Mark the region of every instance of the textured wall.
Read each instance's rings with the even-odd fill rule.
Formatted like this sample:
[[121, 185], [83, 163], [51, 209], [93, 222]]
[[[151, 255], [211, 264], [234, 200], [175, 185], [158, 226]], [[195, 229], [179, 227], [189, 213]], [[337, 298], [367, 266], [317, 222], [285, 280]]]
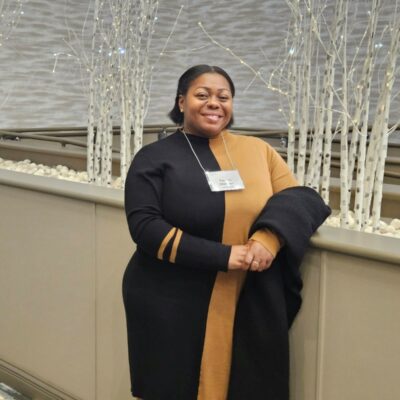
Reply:
[[[197, 22], [202, 21], [209, 32], [219, 41], [236, 52], [255, 68], [271, 72], [279, 58], [290, 14], [284, 0], [206, 0], [202, 1], [188, 0], [160, 0], [159, 17], [153, 44], [153, 60], [157, 58], [171, 29], [181, 4], [185, 6], [176, 29], [165, 54], [156, 65], [152, 87], [152, 99], [146, 123], [168, 122], [166, 115], [173, 103], [178, 76], [190, 65], [201, 63], [220, 65], [232, 75], [238, 89], [235, 106], [236, 125], [256, 127], [285, 127], [285, 122], [279, 113], [279, 97], [265, 88], [259, 81], [246, 88], [252, 80], [252, 73], [226, 52], [212, 45], [199, 28]], [[86, 96], [82, 79], [87, 75], [76, 58], [60, 54], [54, 74], [55, 53], [74, 53], [69, 46], [79, 50], [81, 46], [82, 30], [88, 10], [89, 20], [84, 31], [83, 43], [89, 43], [86, 37], [90, 32], [90, 12], [91, 2], [87, 0], [30, 0], [24, 7], [24, 14], [12, 36], [0, 49], [0, 128], [13, 127], [81, 126], [86, 124]], [[357, 23], [352, 26], [353, 32], [348, 44], [353, 50], [366, 23], [370, 1], [360, 1], [358, 7], [352, 6], [351, 13], [357, 13]], [[382, 23], [386, 22], [393, 11], [395, 0], [385, 0]], [[392, 109], [400, 109], [400, 103], [398, 97]]]

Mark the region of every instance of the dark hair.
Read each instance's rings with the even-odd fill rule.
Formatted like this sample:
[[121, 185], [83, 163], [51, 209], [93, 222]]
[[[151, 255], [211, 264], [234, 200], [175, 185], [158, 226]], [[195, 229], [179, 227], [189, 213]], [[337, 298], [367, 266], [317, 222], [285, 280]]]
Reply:
[[[217, 66], [211, 66], [204, 64], [194, 66], [185, 71], [179, 79], [178, 84], [177, 92], [173, 109], [169, 113], [168, 115], [173, 122], [178, 125], [183, 123], [184, 117], [183, 113], [180, 110], [179, 103], [179, 99], [182, 94], [182, 96], [186, 95], [191, 84], [195, 79], [202, 75], [206, 73], [216, 73], [221, 75], [228, 81], [233, 98], [235, 94], [235, 87], [233, 82], [228, 73], [221, 68]], [[229, 128], [233, 123], [233, 115], [226, 127]]]

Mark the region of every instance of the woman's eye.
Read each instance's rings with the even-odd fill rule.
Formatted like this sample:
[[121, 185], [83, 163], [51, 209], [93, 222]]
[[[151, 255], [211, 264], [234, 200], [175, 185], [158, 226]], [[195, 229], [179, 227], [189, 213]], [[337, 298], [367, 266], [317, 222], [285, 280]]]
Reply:
[[201, 99], [203, 99], [207, 98], [207, 95], [203, 93], [199, 93], [198, 95], [197, 93], [197, 97]]
[[229, 99], [229, 97], [225, 96], [221, 96], [220, 99], [222, 101], [228, 101]]

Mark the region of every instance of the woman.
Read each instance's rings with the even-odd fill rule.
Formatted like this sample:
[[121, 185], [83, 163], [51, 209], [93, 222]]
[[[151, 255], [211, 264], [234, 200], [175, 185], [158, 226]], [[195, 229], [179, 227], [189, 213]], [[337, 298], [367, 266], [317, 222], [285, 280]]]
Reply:
[[[297, 183], [284, 161], [266, 142], [256, 138], [231, 134], [226, 129], [232, 124], [235, 87], [229, 75], [222, 68], [199, 65], [188, 69], [179, 80], [175, 104], [169, 116], [181, 128], [167, 138], [144, 147], [134, 158], [126, 180], [125, 205], [129, 228], [137, 249], [124, 275], [123, 290], [127, 321], [132, 394], [146, 400], [163, 400], [288, 399], [288, 360], [287, 331], [290, 324], [286, 291], [294, 288], [296, 298], [301, 286], [297, 273], [298, 259], [294, 260], [294, 278], [286, 280], [280, 263], [273, 262], [281, 247], [290, 238], [276, 221], [276, 214], [266, 203], [274, 194], [296, 188]], [[290, 198], [277, 199], [275, 208], [292, 202], [290, 190]], [[295, 299], [294, 314], [300, 305]]]

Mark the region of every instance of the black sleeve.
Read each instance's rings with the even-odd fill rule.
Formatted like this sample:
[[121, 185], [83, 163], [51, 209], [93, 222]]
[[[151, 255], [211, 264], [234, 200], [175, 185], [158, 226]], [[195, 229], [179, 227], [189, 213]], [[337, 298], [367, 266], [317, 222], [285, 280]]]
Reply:
[[161, 207], [161, 202], [163, 187], [163, 168], [161, 164], [149, 157], [146, 153], [146, 148], [142, 148], [135, 157], [130, 167], [125, 184], [125, 208], [129, 229], [133, 240], [142, 251], [159, 259], [175, 263], [178, 259], [181, 266], [218, 270], [227, 270], [231, 247], [223, 244], [188, 234], [165, 220]]
[[310, 238], [316, 230], [325, 220], [330, 215], [331, 211], [316, 191], [308, 187], [299, 186], [285, 189], [274, 195], [269, 199], [266, 205], [254, 223], [250, 230], [251, 234], [260, 229], [270, 229], [277, 233], [285, 242], [285, 245], [279, 253], [274, 262], [279, 262], [282, 266], [282, 274], [284, 283], [285, 291], [287, 313], [289, 326], [291, 325], [301, 305], [301, 297], [300, 293], [303, 285], [299, 269], [300, 264], [307, 249]]

